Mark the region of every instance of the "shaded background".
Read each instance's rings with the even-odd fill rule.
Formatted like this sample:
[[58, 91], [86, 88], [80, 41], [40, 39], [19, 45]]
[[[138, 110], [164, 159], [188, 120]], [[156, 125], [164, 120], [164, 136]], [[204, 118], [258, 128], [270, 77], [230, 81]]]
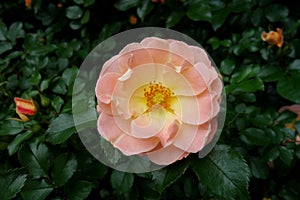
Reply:
[[[93, 0], [47, 1], [38, 0], [20, 1], [1, 1], [0, 6], [0, 149], [0, 199], [174, 199], [249, 199], [275, 199], [298, 200], [300, 193], [299, 170], [300, 148], [295, 141], [300, 131], [300, 123], [295, 121], [297, 115], [288, 111], [278, 114], [279, 107], [300, 103], [300, 42], [299, 38], [300, 14], [298, 1], [244, 0], [169, 0], [154, 2], [146, 0], [97, 1]], [[159, 171], [142, 174], [129, 174], [110, 169], [93, 158], [85, 149], [76, 133], [72, 116], [72, 88], [80, 65], [91, 50], [102, 41], [110, 36], [125, 30], [147, 26], [171, 28], [188, 35], [200, 43], [208, 52], [215, 62], [219, 69], [226, 87], [228, 108], [225, 125], [217, 147], [207, 158], [198, 160], [195, 155]], [[28, 122], [18, 122], [7, 118], [17, 117], [13, 97], [33, 98], [39, 106], [38, 113]], [[277, 28], [283, 29], [284, 44], [280, 49], [261, 40], [261, 34]], [[285, 123], [295, 123], [294, 129], [286, 128]]]

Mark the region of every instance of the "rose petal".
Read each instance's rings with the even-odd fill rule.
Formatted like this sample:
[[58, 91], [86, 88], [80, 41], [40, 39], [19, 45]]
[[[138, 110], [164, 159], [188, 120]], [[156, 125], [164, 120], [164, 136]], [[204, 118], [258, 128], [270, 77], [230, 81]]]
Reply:
[[295, 113], [299, 115], [300, 113], [300, 105], [298, 104], [293, 104], [295, 105], [288, 106], [284, 106], [279, 109], [279, 113], [284, 112], [282, 111], [288, 110]]
[[211, 62], [208, 56], [208, 55], [205, 50], [199, 47], [195, 46], [190, 46], [189, 48], [191, 49], [194, 54], [194, 63], [202, 63], [207, 66], [211, 66]]
[[104, 103], [108, 104], [110, 103], [113, 92], [114, 89], [119, 77], [122, 75], [118, 73], [111, 72], [111, 73], [104, 74], [101, 78], [99, 78], [96, 84], [95, 92], [98, 99], [99, 100]]
[[216, 96], [214, 97], [218, 99], [221, 97], [223, 88], [223, 84], [221, 80], [218, 78], [216, 79], [212, 82], [210, 86], [210, 90], [212, 94], [212, 96]]
[[209, 87], [207, 85], [205, 80], [203, 79], [201, 75], [196, 68], [192, 67], [187, 67], [189, 68], [183, 68], [185, 69], [181, 71], [181, 73], [190, 84], [193, 89], [194, 93], [197, 94], [201, 93], [202, 92]]
[[206, 144], [210, 143], [215, 135], [218, 128], [218, 118], [216, 117], [212, 119], [210, 123], [211, 129], [211, 130], [207, 138]]
[[132, 70], [131, 78], [122, 81], [118, 81], [114, 89], [113, 96], [112, 111], [115, 115], [119, 115], [125, 118], [126, 119], [130, 118], [134, 115], [137, 114], [130, 111], [130, 105], [133, 105], [130, 102], [133, 97], [132, 97], [136, 90], [140, 89], [142, 87], [147, 85], [154, 80], [155, 80], [155, 66], [152, 64], [147, 64], [137, 67]]
[[119, 62], [119, 55], [116, 55], [114, 56], [110, 59], [104, 63], [103, 67], [100, 74], [100, 77], [104, 75], [104, 74], [111, 73], [119, 73], [123, 74], [127, 69], [124, 65], [120, 65]]
[[206, 123], [202, 125], [192, 125], [183, 123], [173, 143], [173, 145], [185, 151], [195, 153], [197, 152], [205, 146], [208, 137], [211, 130], [210, 129], [210, 124]]
[[142, 45], [148, 50], [152, 57], [154, 63], [167, 64], [170, 59], [169, 42], [166, 40], [161, 39], [159, 38], [151, 37], [149, 38], [145, 38], [145, 39], [141, 41], [141, 45]]
[[146, 153], [146, 154], [151, 161], [159, 165], [168, 165], [173, 163], [178, 160], [181, 160], [182, 158], [187, 156], [189, 154], [182, 150], [172, 145], [170, 145], [166, 147], [152, 152]]
[[155, 63], [151, 54], [148, 49], [144, 48], [140, 43], [130, 43], [132, 44], [128, 44], [119, 54], [119, 63], [121, 66], [125, 66], [128, 68], [132, 69], [138, 66], [151, 63]]
[[200, 113], [199, 108], [197, 105], [197, 99], [196, 97], [184, 96], [177, 96], [178, 102], [180, 103], [172, 105], [172, 108], [177, 116], [182, 120], [182, 122], [190, 124], [195, 124], [193, 125], [199, 124], [200, 118]]
[[131, 134], [136, 137], [139, 138], [148, 138], [154, 136], [159, 133], [163, 129], [165, 125], [167, 120], [166, 118], [166, 114], [164, 109], [154, 109], [147, 113], [143, 114], [139, 116], [139, 117], [132, 121], [131, 126]]
[[124, 134], [123, 131], [119, 128], [115, 122], [114, 117], [106, 114], [105, 113], [101, 113], [98, 118], [97, 125], [98, 131], [101, 135], [103, 137], [107, 140], [111, 142], [114, 141], [123, 134]]
[[97, 106], [97, 110], [99, 113], [103, 112], [109, 115], [112, 115], [113, 114], [111, 108], [111, 103], [107, 104], [100, 101], [99, 102], [99, 98], [97, 101], [98, 105]]
[[165, 67], [163, 72], [161, 73], [162, 79], [163, 80], [162, 83], [169, 88], [175, 93], [175, 95], [194, 96], [196, 95], [198, 91], [195, 91], [189, 82], [182, 74], [178, 73], [173, 69], [168, 67]]
[[170, 41], [155, 37], [150, 37], [143, 39], [140, 43], [144, 48], [151, 49], [158, 49], [162, 50], [169, 51], [169, 45]]
[[210, 136], [212, 136], [215, 134], [211, 134], [212, 130], [211, 129], [211, 124], [209, 123], [205, 123], [205, 124], [198, 126], [198, 130], [196, 135], [194, 139], [190, 145], [188, 149], [186, 149], [187, 152], [196, 153], [200, 151], [200, 150], [204, 148], [208, 141]]
[[[214, 112], [215, 106], [219, 106], [218, 102], [217, 101], [213, 101], [212, 96], [209, 90], [205, 90], [204, 92], [196, 96], [197, 97], [198, 107], [199, 107], [200, 119], [198, 123], [201, 124], [204, 122], [209, 121], [207, 120], [211, 119], [214, 114]], [[214, 103], [216, 104], [213, 104]]]
[[117, 148], [122, 151], [122, 153], [128, 156], [133, 155], [139, 154], [150, 151], [156, 147], [158, 145], [159, 141], [157, 138], [141, 139], [132, 137], [125, 134], [122, 134], [117, 140], [113, 142], [113, 145]]
[[[185, 62], [183, 61], [190, 63], [191, 65], [195, 63], [194, 54], [193, 49], [189, 48], [189, 46], [185, 43], [180, 41], [174, 40], [168, 40], [170, 41], [169, 48], [170, 48], [169, 50], [171, 53], [171, 60], [173, 60], [173, 63], [177, 63], [176, 62], [181, 65]], [[181, 59], [181, 63], [178, 63], [179, 59], [178, 60], [179, 56]]]
[[200, 74], [201, 75], [203, 79], [206, 83], [207, 86], [211, 85], [211, 84], [214, 80], [218, 78], [218, 74], [214, 68], [203, 63], [198, 63], [195, 65], [195, 69], [197, 69]]
[[160, 132], [157, 136], [159, 138], [163, 148], [170, 145], [174, 140], [176, 136], [177, 135], [180, 128], [180, 122], [173, 116], [171, 121], [166, 124], [169, 124], [165, 126], [164, 130]]

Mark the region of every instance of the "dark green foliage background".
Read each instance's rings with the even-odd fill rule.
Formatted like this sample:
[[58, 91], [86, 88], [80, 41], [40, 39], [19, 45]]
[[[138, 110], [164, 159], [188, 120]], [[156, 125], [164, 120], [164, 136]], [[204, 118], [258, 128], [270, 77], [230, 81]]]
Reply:
[[[295, 120], [296, 115], [290, 112], [277, 113], [281, 106], [300, 103], [300, 42], [299, 38], [300, 14], [298, 1], [242, 0], [166, 0], [164, 4], [147, 0], [120, 0], [116, 1], [92, 0], [32, 0], [31, 8], [26, 8], [23, 0], [1, 1], [0, 6], [0, 146], [0, 200], [15, 199], [35, 200], [52, 199], [224, 199], [262, 199], [266, 197], [275, 200], [298, 200], [300, 195], [300, 146], [294, 143], [296, 135], [300, 133], [300, 122], [296, 123], [295, 131], [285, 128], [284, 124]], [[100, 163], [89, 154], [81, 143], [73, 123], [71, 104], [72, 88], [78, 69], [86, 56], [96, 45], [110, 36], [125, 30], [148, 26], [169, 28], [185, 33], [200, 43], [213, 58], [223, 77], [227, 95], [227, 112], [225, 126], [217, 146], [206, 158], [200, 159], [193, 155], [161, 170], [150, 173], [138, 174], [123, 173], [109, 168]], [[24, 123], [7, 119], [17, 117], [13, 97], [33, 98], [39, 105], [39, 112], [31, 121]], [[269, 46], [259, 38], [262, 31], [275, 30], [282, 27], [284, 36], [284, 44], [282, 48]], [[138, 18], [137, 24], [130, 24], [129, 18], [132, 14]]]

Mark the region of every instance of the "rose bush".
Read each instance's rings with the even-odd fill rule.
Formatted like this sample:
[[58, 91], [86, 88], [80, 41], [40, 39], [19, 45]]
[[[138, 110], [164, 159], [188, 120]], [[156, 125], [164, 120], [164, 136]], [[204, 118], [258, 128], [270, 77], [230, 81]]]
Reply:
[[105, 139], [109, 141], [125, 155], [146, 155], [154, 163], [161, 165], [168, 165], [187, 156], [191, 153], [195, 153], [203, 149], [213, 138], [218, 127], [217, 115], [220, 110], [221, 97], [223, 86], [218, 74], [204, 50], [195, 46], [190, 46], [183, 42], [170, 39], [166, 40], [150, 36], [139, 43], [132, 43], [128, 45], [117, 55], [113, 57], [105, 63], [99, 77], [95, 90], [98, 104], [97, 109], [100, 114], [98, 120], [98, 131]]

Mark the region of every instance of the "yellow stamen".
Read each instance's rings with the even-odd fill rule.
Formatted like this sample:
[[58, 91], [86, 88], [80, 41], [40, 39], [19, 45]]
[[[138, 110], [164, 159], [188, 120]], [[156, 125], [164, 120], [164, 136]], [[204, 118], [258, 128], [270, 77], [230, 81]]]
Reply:
[[144, 96], [146, 99], [146, 104], [149, 109], [148, 110], [152, 108], [152, 106], [160, 105], [161, 106], [165, 109], [171, 112], [173, 112], [173, 111], [170, 106], [171, 106], [171, 102], [174, 97], [175, 97], [173, 92], [168, 88], [162, 85], [162, 83], [157, 83], [154, 81], [149, 84], [148, 88], [144, 88]]

